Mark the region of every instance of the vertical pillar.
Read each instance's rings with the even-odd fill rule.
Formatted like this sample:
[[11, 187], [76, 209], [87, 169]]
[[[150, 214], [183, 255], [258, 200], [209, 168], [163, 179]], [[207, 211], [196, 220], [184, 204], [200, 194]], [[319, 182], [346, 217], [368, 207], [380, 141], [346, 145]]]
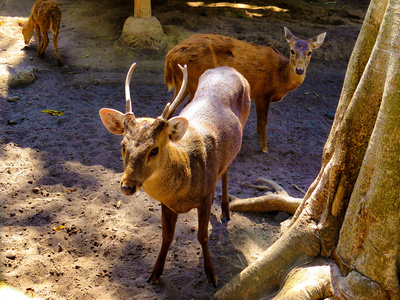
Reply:
[[137, 18], [150, 18], [151, 16], [151, 0], [134, 0], [134, 17]]

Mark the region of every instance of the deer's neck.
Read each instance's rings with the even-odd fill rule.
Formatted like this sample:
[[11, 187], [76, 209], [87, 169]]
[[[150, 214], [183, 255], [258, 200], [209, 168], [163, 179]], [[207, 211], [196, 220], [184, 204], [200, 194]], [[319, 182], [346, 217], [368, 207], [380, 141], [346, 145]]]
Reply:
[[31, 14], [27, 22], [26, 23], [26, 27], [29, 29], [33, 31], [35, 29], [36, 21], [36, 20]]
[[193, 207], [187, 208], [185, 202], [180, 201], [186, 194], [190, 193], [189, 188], [190, 184], [187, 183], [191, 181], [191, 171], [189, 158], [187, 154], [179, 148], [172, 144], [168, 144], [166, 152], [159, 166], [148, 179], [144, 182], [143, 187], [148, 195], [164, 204], [177, 213], [187, 212]]
[[[271, 102], [277, 102], [281, 100], [286, 94], [295, 89], [304, 81], [305, 74], [301, 75], [301, 76], [296, 74], [288, 59], [281, 55], [280, 54], [277, 70], [276, 68], [275, 79], [274, 84], [270, 86], [268, 94]], [[269, 78], [265, 79], [268, 83]]]
[[304, 82], [306, 72], [305, 72], [301, 75], [297, 75], [293, 67], [290, 62], [290, 60], [285, 57], [282, 56], [280, 60], [279, 69], [281, 81], [281, 85], [289, 92], [295, 89], [302, 84], [303, 80]]

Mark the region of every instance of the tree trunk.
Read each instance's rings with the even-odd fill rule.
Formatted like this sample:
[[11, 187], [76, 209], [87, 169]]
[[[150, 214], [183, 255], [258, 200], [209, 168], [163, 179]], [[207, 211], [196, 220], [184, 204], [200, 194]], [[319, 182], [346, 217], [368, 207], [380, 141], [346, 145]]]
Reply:
[[372, 0], [349, 64], [333, 125], [324, 149], [320, 173], [310, 187], [294, 215], [288, 231], [255, 262], [244, 270], [229, 283], [216, 293], [216, 299], [256, 299], [262, 297], [280, 299], [400, 299], [398, 276], [400, 236], [400, 84], [400, 0]]

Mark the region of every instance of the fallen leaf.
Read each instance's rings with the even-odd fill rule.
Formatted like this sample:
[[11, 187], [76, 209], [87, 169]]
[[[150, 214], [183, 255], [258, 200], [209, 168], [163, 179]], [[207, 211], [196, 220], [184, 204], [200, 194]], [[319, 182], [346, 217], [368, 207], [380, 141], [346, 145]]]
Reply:
[[321, 97], [315, 92], [305, 92], [304, 95], [314, 94], [316, 97]]
[[66, 227], [62, 225], [58, 227], [56, 228], [57, 227], [53, 227], [53, 230], [57, 232]]
[[74, 189], [70, 189], [66, 190], [66, 193], [69, 193], [77, 191], [77, 188], [72, 188]]
[[40, 112], [45, 113], [47, 113], [54, 116], [59, 116], [63, 115], [63, 112], [62, 111], [58, 111], [49, 109], [46, 109]]

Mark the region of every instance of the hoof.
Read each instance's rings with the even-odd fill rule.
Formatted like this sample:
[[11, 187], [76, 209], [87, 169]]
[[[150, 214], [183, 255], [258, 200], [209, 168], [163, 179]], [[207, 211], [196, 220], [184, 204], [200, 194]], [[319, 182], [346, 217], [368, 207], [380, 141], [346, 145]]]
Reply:
[[230, 219], [228, 216], [228, 218], [226, 217], [222, 217], [221, 220], [222, 223], [227, 224]]
[[207, 280], [207, 283], [211, 283], [214, 288], [218, 288], [218, 281], [215, 277], [215, 280], [211, 281], [212, 280]]
[[147, 281], [146, 282], [152, 285], [157, 285], [159, 282], [159, 278], [158, 280], [154, 280], [150, 277], [153, 277], [151, 276], [145, 280]]

